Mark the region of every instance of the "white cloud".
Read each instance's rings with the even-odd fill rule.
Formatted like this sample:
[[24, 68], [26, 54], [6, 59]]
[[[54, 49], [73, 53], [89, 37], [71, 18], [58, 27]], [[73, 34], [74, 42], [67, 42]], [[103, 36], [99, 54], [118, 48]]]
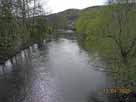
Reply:
[[[48, 5], [48, 7], [52, 12], [53, 13], [59, 12], [64, 10], [67, 9], [72, 8], [76, 8], [80, 9], [92, 6], [96, 5], [100, 5], [104, 4], [104, 1], [106, 0], [49, 0], [48, 1], [44, 6], [44, 8], [47, 8]], [[43, 2], [48, 0], [41, 0], [43, 1]]]

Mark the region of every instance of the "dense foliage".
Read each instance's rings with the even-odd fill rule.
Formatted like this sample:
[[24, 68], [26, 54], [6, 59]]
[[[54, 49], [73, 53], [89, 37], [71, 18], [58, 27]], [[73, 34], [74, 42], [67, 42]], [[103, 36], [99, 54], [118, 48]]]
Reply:
[[42, 16], [44, 13], [41, 6], [40, 5], [38, 0], [0, 0], [0, 63], [2, 63], [10, 57], [14, 56], [17, 53], [31, 45], [33, 43], [41, 40], [47, 37], [48, 27], [48, 26], [44, 17], [45, 16]]
[[133, 87], [136, 82], [135, 76], [136, 77], [135, 73], [136, 69], [135, 70], [136, 64], [135, 65], [136, 59], [136, 28], [135, 30], [136, 24], [136, 9], [135, 11], [136, 6], [135, 3], [129, 3], [124, 2], [120, 4], [116, 3], [108, 6], [98, 7], [91, 8], [85, 11], [83, 11], [81, 15], [76, 24], [76, 29], [78, 33], [78, 38], [80, 42], [84, 43], [84, 46], [89, 49], [93, 51], [97, 51], [106, 61], [108, 65], [112, 70], [113, 74], [118, 80], [118, 84], [121, 86]]

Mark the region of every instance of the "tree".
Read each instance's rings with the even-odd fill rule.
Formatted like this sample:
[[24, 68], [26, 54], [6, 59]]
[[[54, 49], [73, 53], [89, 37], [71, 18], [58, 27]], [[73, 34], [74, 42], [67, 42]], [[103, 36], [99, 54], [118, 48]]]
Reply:
[[[35, 32], [40, 36], [37, 37], [43, 38], [41, 40], [45, 38], [43, 37], [47, 37], [42, 35], [44, 34], [47, 35], [48, 28], [46, 23], [44, 19], [37, 20], [37, 18], [39, 19], [44, 14], [43, 11], [42, 7], [39, 3], [39, 0], [0, 0], [0, 38], [0, 63], [3, 63], [9, 58], [16, 55], [16, 53], [18, 53], [22, 50], [30, 46], [30, 45], [35, 42], [32, 40], [34, 35], [33, 29], [35, 29], [39, 32]], [[38, 39], [40, 38], [35, 38], [35, 40], [40, 40]], [[34, 3], [34, 5], [31, 4]]]
[[0, 34], [0, 58], [2, 61], [7, 59], [7, 56], [10, 56], [14, 54], [17, 49], [18, 51], [18, 49], [21, 44], [19, 35], [18, 36], [19, 32], [18, 26], [15, 19], [15, 18], [12, 13], [12, 4], [11, 0], [2, 0], [0, 1], [1, 3], [0, 10], [1, 8], [0, 17], [0, 29], [1, 27]]
[[[112, 21], [114, 22], [110, 24], [108, 28], [109, 28], [110, 33], [111, 34], [106, 36], [113, 40], [114, 40], [114, 41], [118, 47], [122, 60], [124, 64], [128, 64], [129, 59], [135, 56], [136, 35], [134, 31], [135, 22], [134, 21], [136, 20], [135, 18], [136, 14], [135, 16], [135, 10], [134, 10], [136, 6], [134, 5], [136, 4], [132, 3], [132, 0], [112, 0], [112, 2], [116, 2], [117, 4], [118, 5], [109, 6], [112, 11]], [[113, 30], [111, 29], [116, 28]], [[114, 34], [111, 33], [113, 32]], [[121, 4], [122, 3], [124, 4]]]
[[111, 5], [96, 8], [93, 8], [89, 11], [83, 12], [82, 15], [77, 22], [76, 28], [78, 32], [84, 32], [79, 34], [83, 35], [84, 33], [84, 38], [83, 42], [86, 47], [91, 49], [92, 50], [93, 49], [99, 53], [106, 61], [109, 67], [110, 65], [112, 69], [112, 70], [118, 77], [119, 81], [124, 81], [123, 83], [127, 84], [129, 86], [131, 82], [135, 81], [134, 77], [135, 75], [135, 69], [136, 63], [135, 65], [136, 57], [136, 35], [135, 31], [136, 21], [136, 14], [135, 7], [136, 9], [135, 3], [129, 2], [128, 1], [124, 2], [123, 0], [118, 3], [117, 0], [115, 1], [117, 2]]

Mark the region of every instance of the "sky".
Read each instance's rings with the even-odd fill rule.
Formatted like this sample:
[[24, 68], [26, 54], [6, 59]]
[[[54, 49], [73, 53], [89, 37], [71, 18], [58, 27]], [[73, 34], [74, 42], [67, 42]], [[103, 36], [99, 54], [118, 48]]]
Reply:
[[106, 0], [42, 0], [42, 4], [44, 8], [44, 9], [48, 9], [51, 13], [55, 13], [66, 10], [67, 9], [73, 8], [82, 9], [87, 7], [99, 5], [103, 5], [105, 1]]

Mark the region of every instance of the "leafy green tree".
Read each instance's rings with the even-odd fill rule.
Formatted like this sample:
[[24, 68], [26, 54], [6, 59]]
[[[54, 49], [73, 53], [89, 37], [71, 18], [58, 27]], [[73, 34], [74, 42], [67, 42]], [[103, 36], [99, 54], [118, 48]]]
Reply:
[[118, 50], [120, 54], [121, 59], [124, 64], [127, 64], [133, 61], [128, 59], [132, 59], [135, 55], [135, 51], [136, 37], [135, 30], [134, 26], [136, 25], [134, 21], [136, 20], [135, 18], [136, 14], [135, 16], [135, 10], [134, 10], [136, 6], [135, 7], [135, 3], [130, 2], [130, 0], [112, 0], [113, 4], [115, 2], [116, 4], [112, 6], [108, 6], [110, 7], [107, 9], [111, 10], [112, 14], [111, 12], [111, 23], [108, 25], [106, 30], [108, 34], [105, 34], [105, 37], [110, 39], [113, 40], [116, 45], [117, 45], [118, 49]]
[[48, 35], [47, 32], [48, 34], [48, 29], [49, 29], [47, 24], [46, 23], [46, 18], [45, 20], [44, 16], [40, 16], [35, 18], [36, 19], [34, 25], [32, 27], [31, 38], [32, 36], [33, 41], [40, 42], [45, 39]]
[[[122, 80], [126, 80], [127, 85], [130, 85], [131, 81], [134, 80], [135, 73], [135, 69], [134, 69], [136, 65], [135, 63], [136, 59], [136, 35], [135, 30], [136, 22], [135, 24], [136, 18], [136, 14], [135, 7], [136, 9], [135, 3], [125, 2], [122, 3], [121, 0], [118, 4], [116, 1], [116, 3], [109, 6], [105, 6], [96, 8], [93, 8], [88, 11], [83, 12], [81, 16], [77, 22], [76, 27], [77, 31], [81, 33], [78, 34], [79, 40], [83, 39], [83, 44], [84, 42], [85, 47], [92, 49], [96, 51], [107, 60], [106, 60], [112, 67], [113, 72], [116, 72], [118, 75]], [[80, 39], [80, 36], [84, 36], [82, 37]]]
[[15, 17], [12, 15], [11, 0], [1, 0], [1, 5], [0, 9], [1, 7], [0, 20], [0, 29], [1, 27], [0, 32], [0, 59], [6, 60], [7, 58], [8, 57], [14, 54], [15, 54], [15, 53], [19, 48], [19, 47], [21, 44], [19, 35], [19, 31], [18, 26], [16, 22]]
[[[16, 53], [18, 53], [22, 50], [28, 47], [36, 41], [45, 39], [47, 32], [48, 27], [44, 18], [44, 16], [41, 17], [42, 14], [43, 16], [43, 10], [41, 6], [40, 6], [38, 2], [40, 0], [0, 0], [0, 39], [0, 63], [3, 63], [9, 58], [16, 55]], [[34, 1], [34, 6], [32, 6], [32, 2]], [[34, 39], [34, 40], [31, 39], [35, 38]], [[36, 34], [36, 38], [35, 36]], [[33, 19], [34, 18], [36, 19]]]

